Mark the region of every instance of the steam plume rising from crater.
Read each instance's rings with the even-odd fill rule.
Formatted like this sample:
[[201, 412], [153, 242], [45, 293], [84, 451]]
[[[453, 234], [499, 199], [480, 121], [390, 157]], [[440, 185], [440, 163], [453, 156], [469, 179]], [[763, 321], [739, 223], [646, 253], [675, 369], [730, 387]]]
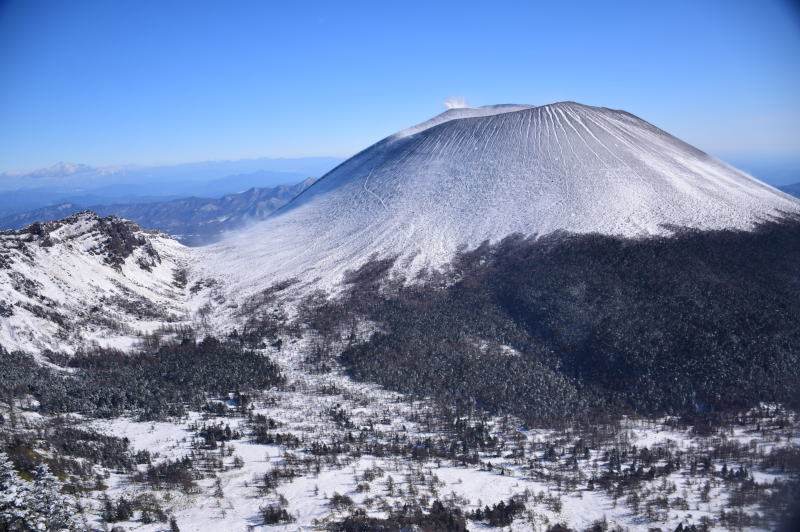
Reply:
[[454, 96], [446, 99], [444, 103], [448, 109], [455, 109], [464, 108], [468, 107], [465, 98], [462, 96]]

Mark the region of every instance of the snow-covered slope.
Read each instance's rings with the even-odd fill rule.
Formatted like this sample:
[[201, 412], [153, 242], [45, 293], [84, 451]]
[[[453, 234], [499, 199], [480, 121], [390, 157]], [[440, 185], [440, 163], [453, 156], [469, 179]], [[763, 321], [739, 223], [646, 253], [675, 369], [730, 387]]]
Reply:
[[46, 349], [69, 352], [93, 342], [108, 346], [129, 347], [139, 333], [148, 332], [165, 324], [186, 320], [184, 282], [180, 273], [185, 270], [191, 251], [164, 234], [142, 230], [134, 223], [113, 217], [101, 218], [87, 210], [59, 221], [34, 224], [23, 230], [0, 232], [0, 345], [9, 350], [20, 349], [36, 353]]
[[254, 291], [282, 278], [297, 277], [320, 286], [335, 284], [344, 272], [375, 256], [400, 255], [399, 265], [411, 273], [424, 267], [438, 266], [450, 259], [459, 246], [475, 247], [485, 240], [497, 240], [516, 232], [534, 236], [560, 230], [634, 236], [667, 233], [669, 225], [702, 228], [750, 228], [755, 222], [800, 211], [800, 202], [764, 184], [626, 112], [563, 102], [544, 106], [497, 106], [475, 109], [452, 109], [426, 122], [386, 138], [341, 164], [268, 220], [240, 232], [208, 250], [210, 271], [227, 279], [234, 291]]

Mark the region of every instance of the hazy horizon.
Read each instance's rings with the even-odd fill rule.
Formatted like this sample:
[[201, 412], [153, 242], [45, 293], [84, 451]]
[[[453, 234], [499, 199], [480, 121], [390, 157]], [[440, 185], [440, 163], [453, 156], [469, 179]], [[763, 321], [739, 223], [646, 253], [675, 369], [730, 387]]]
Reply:
[[[330, 161], [328, 169], [309, 173], [308, 177], [320, 177], [337, 164], [355, 154], [356, 152], [339, 156], [326, 154], [301, 157], [270, 157], [266, 156], [231, 159], [198, 160], [166, 163], [127, 163], [112, 165], [97, 165], [79, 161], [58, 161], [46, 167], [20, 170], [0, 171], [0, 179], [31, 179], [42, 184], [42, 177], [60, 177], [66, 177], [72, 173], [63, 172], [64, 167], [77, 167], [78, 172], [83, 167], [93, 171], [119, 171], [124, 175], [126, 171], [168, 170], [183, 167], [233, 163], [268, 163], [298, 161]], [[710, 154], [755, 177], [773, 186], [783, 186], [800, 182], [800, 154], [778, 154], [766, 155], [759, 153], [742, 153], [722, 151]], [[0, 190], [12, 190], [16, 188], [0, 180]], [[251, 173], [265, 170], [253, 168]]]
[[10, 0], [0, 6], [0, 172], [46, 168], [59, 161], [99, 166], [180, 164], [187, 161], [236, 160], [260, 157], [348, 156], [394, 132], [440, 113], [447, 99], [462, 100], [472, 106], [502, 103], [544, 104], [565, 100], [629, 111], [706, 152], [747, 157], [800, 157], [800, 18], [789, 1], [645, 4], [627, 1], [608, 5], [585, 2], [533, 5], [502, 1], [487, 9], [482, 3], [407, 3], [401, 8], [379, 5], [308, 3], [298, 7], [254, 2], [224, 3], [58, 2], [25, 2]]

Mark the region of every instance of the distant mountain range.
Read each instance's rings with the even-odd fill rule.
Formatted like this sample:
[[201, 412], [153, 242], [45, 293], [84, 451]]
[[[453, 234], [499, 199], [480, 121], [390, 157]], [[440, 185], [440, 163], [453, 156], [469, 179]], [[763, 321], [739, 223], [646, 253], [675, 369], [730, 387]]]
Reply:
[[0, 218], [36, 209], [70, 203], [81, 205], [98, 205], [144, 203], [194, 197], [213, 198], [244, 191], [254, 187], [263, 188], [298, 182], [310, 176], [319, 177], [341, 162], [337, 157], [307, 157], [278, 159], [265, 158], [231, 161], [215, 161], [146, 167], [142, 166], [94, 167], [82, 164], [59, 163], [48, 168], [27, 172], [0, 172]]
[[797, 183], [780, 187], [779, 188], [783, 191], [787, 193], [796, 197], [800, 198], [800, 183]]
[[775, 187], [791, 186], [800, 180], [800, 155], [774, 154], [751, 155], [735, 153], [724, 153], [721, 158], [733, 166]]
[[217, 199], [193, 197], [164, 201], [125, 204], [89, 205], [68, 202], [11, 215], [0, 218], [0, 229], [21, 229], [35, 222], [42, 222], [64, 218], [81, 211], [91, 210], [102, 216], [116, 216], [134, 221], [143, 228], [157, 230], [170, 234], [186, 245], [195, 246], [213, 242], [223, 233], [243, 226], [252, 221], [262, 220], [315, 182], [315, 178], [308, 178], [298, 183], [268, 188], [255, 187], [240, 193], [229, 194]]

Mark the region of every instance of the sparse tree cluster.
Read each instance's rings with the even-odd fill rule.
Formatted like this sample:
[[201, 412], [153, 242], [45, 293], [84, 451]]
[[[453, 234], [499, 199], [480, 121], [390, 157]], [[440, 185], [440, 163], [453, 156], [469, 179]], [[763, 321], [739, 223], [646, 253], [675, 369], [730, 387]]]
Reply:
[[178, 343], [160, 345], [156, 352], [126, 353], [105, 349], [79, 354], [65, 360], [68, 367], [75, 371], [70, 374], [62, 374], [36, 363], [31, 356], [20, 352], [10, 353], [0, 348], [0, 362], [7, 371], [8, 378], [0, 384], [1, 395], [10, 401], [17, 397], [33, 396], [40, 402], [40, 411], [52, 413], [75, 412], [97, 416], [113, 417], [126, 413], [137, 413], [140, 419], [158, 419], [183, 415], [187, 405], [200, 409], [208, 394], [220, 395], [249, 390], [264, 390], [284, 382], [277, 366], [263, 355], [230, 342], [224, 343], [210, 337], [200, 342], [188, 340]]

